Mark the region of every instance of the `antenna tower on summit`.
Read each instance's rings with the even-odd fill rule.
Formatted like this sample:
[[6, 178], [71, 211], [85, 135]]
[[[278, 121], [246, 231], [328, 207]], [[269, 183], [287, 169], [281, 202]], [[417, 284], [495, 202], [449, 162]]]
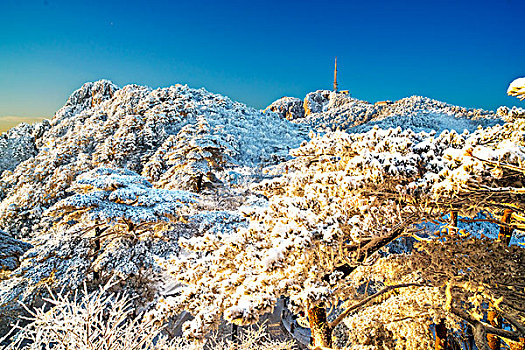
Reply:
[[338, 91], [337, 74], [337, 55], [335, 58], [334, 79], [333, 86], [334, 93]]

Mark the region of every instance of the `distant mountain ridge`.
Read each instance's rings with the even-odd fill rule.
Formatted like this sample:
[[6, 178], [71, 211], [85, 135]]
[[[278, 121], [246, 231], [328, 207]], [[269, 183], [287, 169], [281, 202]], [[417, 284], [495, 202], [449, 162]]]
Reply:
[[282, 117], [299, 124], [305, 124], [316, 130], [327, 131], [344, 130], [350, 132], [365, 132], [375, 125], [381, 128], [386, 128], [399, 126], [405, 129], [411, 129], [416, 132], [423, 131], [451, 129], [461, 132], [465, 129], [472, 131], [479, 125], [486, 126], [493, 125], [500, 121], [498, 116], [492, 111], [456, 106], [421, 96], [413, 96], [394, 101], [383, 101], [372, 103], [354, 98], [344, 92], [335, 92], [327, 90], [319, 90], [307, 94], [303, 100], [291, 97], [284, 97], [269, 105], [265, 110], [276, 112]]
[[0, 133], [1, 133], [5, 132], [21, 123], [26, 123], [31, 124], [39, 122], [46, 118], [42, 117], [31, 117], [9, 116], [0, 116]]

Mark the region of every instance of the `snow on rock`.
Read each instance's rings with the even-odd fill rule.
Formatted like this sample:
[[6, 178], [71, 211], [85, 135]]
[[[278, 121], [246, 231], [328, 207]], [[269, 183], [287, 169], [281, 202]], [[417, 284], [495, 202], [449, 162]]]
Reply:
[[292, 97], [284, 97], [278, 100], [277, 100], [267, 107], [264, 111], [271, 111], [277, 113], [281, 117], [290, 120], [292, 120], [304, 117], [305, 113], [303, 102], [301, 99]]
[[300, 117], [302, 111], [295, 112], [292, 119], [283, 112], [290, 104], [291, 98], [277, 100], [267, 108], [296, 123], [308, 125], [313, 129], [324, 132], [329, 131], [334, 131], [339, 129], [351, 132], [364, 132], [369, 130], [375, 125], [384, 129], [400, 126], [404, 129], [411, 129], [416, 132], [434, 130], [439, 132], [446, 129], [452, 129], [461, 132], [465, 129], [473, 132], [479, 125], [488, 126], [496, 124], [499, 120], [493, 112], [456, 106], [420, 96], [413, 96], [393, 102], [389, 101], [378, 102], [374, 104], [354, 98], [345, 93], [340, 92], [336, 93], [328, 90], [320, 90], [307, 94], [303, 102], [304, 117]]
[[313, 113], [318, 113], [323, 111], [323, 107], [329, 102], [329, 98], [331, 93], [329, 90], [318, 90], [314, 92], [308, 93], [304, 99], [304, 107], [305, 115], [307, 116]]

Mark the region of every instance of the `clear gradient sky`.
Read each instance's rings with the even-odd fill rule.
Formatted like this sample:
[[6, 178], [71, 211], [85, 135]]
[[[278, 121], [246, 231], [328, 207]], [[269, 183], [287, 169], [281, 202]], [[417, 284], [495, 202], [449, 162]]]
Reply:
[[51, 117], [72, 92], [85, 82], [106, 78], [121, 86], [130, 83], [144, 84], [153, 87], [184, 83], [226, 95], [260, 109], [283, 95], [301, 97], [310, 91], [331, 88], [334, 56], [338, 56], [340, 89], [349, 89], [354, 97], [370, 101], [400, 98], [417, 94], [464, 106], [495, 109], [500, 105], [525, 105], [515, 98], [505, 96], [506, 88], [513, 79], [525, 75], [525, 0], [431, 0], [294, 1], [279, 0], [251, 1], [152, 0], [148, 1], [72, 0], [0, 0], [0, 116]]

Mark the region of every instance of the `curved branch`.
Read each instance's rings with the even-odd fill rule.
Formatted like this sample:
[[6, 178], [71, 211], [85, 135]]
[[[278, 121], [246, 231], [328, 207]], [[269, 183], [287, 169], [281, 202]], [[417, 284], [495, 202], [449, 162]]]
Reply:
[[356, 304], [348, 308], [342, 313], [333, 321], [330, 324], [330, 328], [332, 329], [338, 325], [342, 320], [352, 312], [359, 308], [363, 307], [365, 305], [370, 301], [382, 295], [395, 289], [415, 286], [420, 287], [424, 287], [428, 285], [416, 283], [405, 283], [403, 284], [399, 284], [386, 287], [380, 291], [362, 300]]
[[[359, 263], [363, 263], [367, 258], [402, 235], [411, 217], [404, 222], [396, 226], [389, 234], [368, 240], [367, 238], [367, 243], [361, 246], [360, 244], [353, 247], [348, 247], [347, 250], [355, 252], [352, 258], [356, 260], [354, 266], [347, 263], [337, 266], [334, 270], [343, 273], [342, 279], [351, 274], [359, 265]], [[322, 281], [329, 282], [331, 273], [328, 273], [322, 277]]]
[[[462, 310], [458, 309], [454, 307], [451, 307], [450, 310], [452, 313], [472, 325], [475, 330], [482, 331], [486, 333], [494, 334], [501, 337], [516, 341], [520, 341], [520, 333], [506, 330], [502, 329], [495, 328], [476, 319], [469, 314]], [[481, 348], [483, 348], [483, 344], [478, 344], [478, 341], [476, 339], [476, 345]]]
[[521, 333], [520, 336], [525, 337], [525, 329], [524, 325], [519, 323], [515, 318], [503, 312], [498, 308], [498, 310], [502, 315], [506, 321], [516, 328], [519, 333]]

